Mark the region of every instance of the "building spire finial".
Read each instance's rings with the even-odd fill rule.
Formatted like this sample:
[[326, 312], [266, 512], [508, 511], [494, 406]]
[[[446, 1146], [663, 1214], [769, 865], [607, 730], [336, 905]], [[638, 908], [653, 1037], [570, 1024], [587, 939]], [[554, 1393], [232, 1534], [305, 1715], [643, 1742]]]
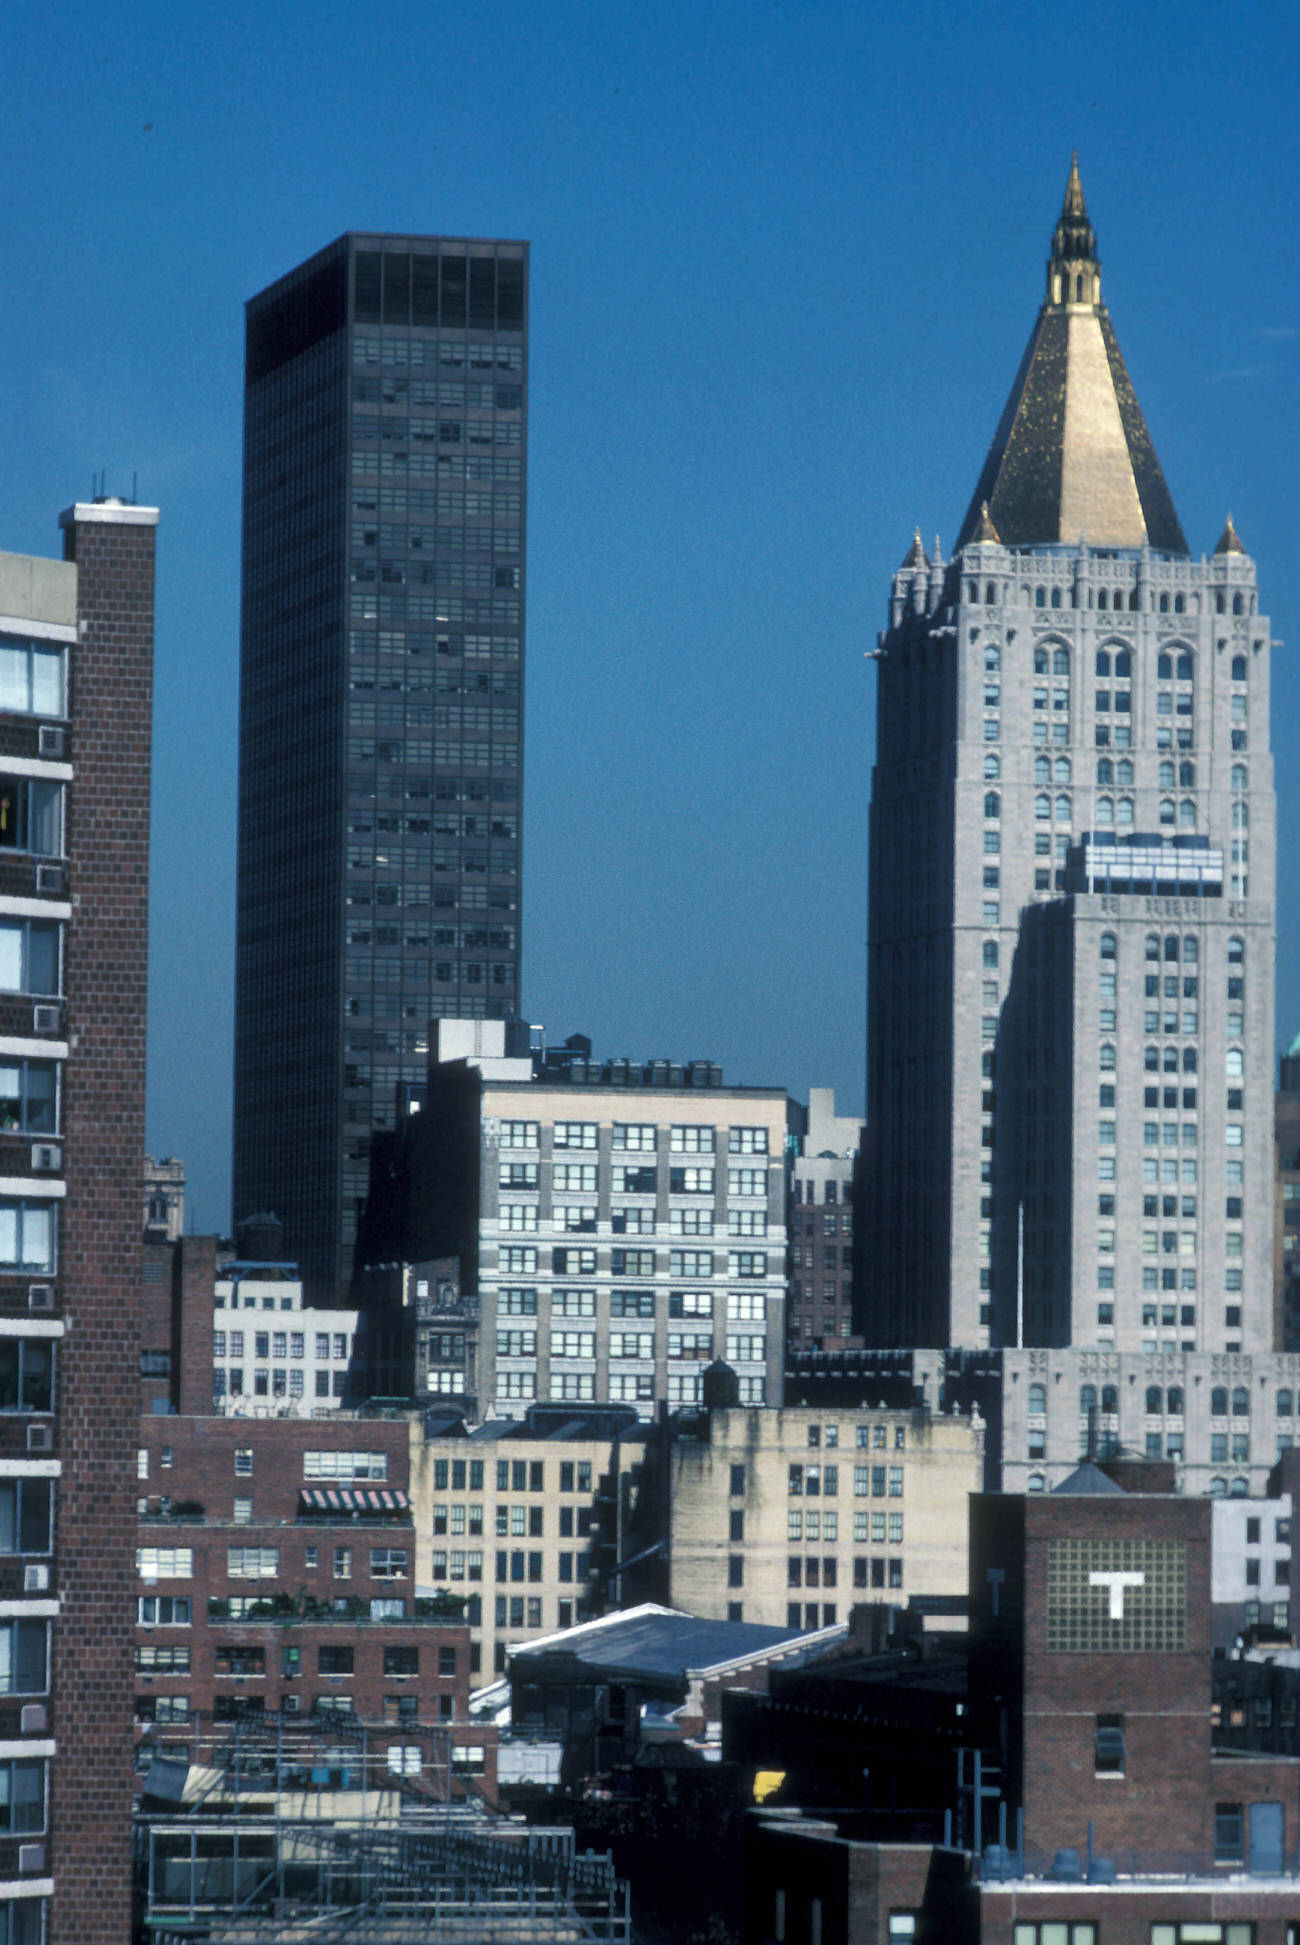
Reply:
[[1048, 270], [1048, 302], [1054, 307], [1076, 303], [1096, 304], [1100, 299], [1100, 270], [1095, 233], [1089, 220], [1075, 151], [1072, 156], [1061, 216], [1055, 228]]

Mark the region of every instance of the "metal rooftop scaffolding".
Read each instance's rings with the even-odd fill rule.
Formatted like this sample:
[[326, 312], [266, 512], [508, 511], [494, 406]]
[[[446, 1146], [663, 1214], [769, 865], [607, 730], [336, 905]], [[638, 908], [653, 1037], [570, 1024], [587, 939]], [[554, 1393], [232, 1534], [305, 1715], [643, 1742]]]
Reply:
[[537, 1829], [489, 1816], [474, 1797], [452, 1801], [446, 1730], [422, 1728], [403, 1735], [403, 1755], [419, 1746], [422, 1766], [392, 1767], [389, 1735], [371, 1737], [363, 1724], [340, 1736], [337, 1722], [318, 1735], [302, 1724], [268, 1718], [265, 1724], [220, 1724], [157, 1752], [145, 1792], [176, 1805], [161, 1814], [139, 1809], [136, 1822], [137, 1934], [166, 1945], [260, 1945], [346, 1945], [380, 1939], [391, 1945], [631, 1945], [627, 1886], [616, 1879], [609, 1855], [576, 1854], [571, 1829]]

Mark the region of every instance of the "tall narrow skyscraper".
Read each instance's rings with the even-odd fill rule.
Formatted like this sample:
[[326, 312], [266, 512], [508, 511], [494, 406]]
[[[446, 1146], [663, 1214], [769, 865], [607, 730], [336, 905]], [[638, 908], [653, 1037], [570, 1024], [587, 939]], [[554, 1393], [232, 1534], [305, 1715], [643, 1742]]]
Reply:
[[1101, 298], [1100, 261], [1074, 166], [1048, 264], [1046, 297], [951, 560], [927, 557], [919, 537], [894, 578], [889, 626], [879, 639], [878, 741], [871, 813], [868, 1288], [862, 1326], [872, 1344], [1089, 1345], [1121, 1352], [1259, 1352], [1271, 1347], [1272, 1093], [1275, 807], [1269, 737], [1269, 624], [1257, 611], [1255, 571], [1229, 521], [1212, 556], [1192, 560]]
[[528, 252], [526, 243], [347, 234], [247, 305], [233, 1218], [274, 1212], [317, 1300], [342, 1289], [350, 1278], [358, 1209], [366, 1195], [371, 1130], [392, 1127], [399, 1088], [425, 1078], [430, 1017], [503, 1017], [518, 1009], [522, 779]]

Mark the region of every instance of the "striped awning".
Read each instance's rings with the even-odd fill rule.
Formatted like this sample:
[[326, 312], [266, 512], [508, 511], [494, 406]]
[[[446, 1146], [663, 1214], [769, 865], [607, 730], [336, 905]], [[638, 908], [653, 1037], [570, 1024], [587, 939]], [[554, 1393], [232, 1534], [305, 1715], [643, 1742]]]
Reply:
[[378, 1513], [400, 1514], [409, 1512], [410, 1502], [407, 1493], [397, 1488], [379, 1488], [339, 1487], [304, 1487], [300, 1489], [300, 1511], [319, 1514], [347, 1516]]

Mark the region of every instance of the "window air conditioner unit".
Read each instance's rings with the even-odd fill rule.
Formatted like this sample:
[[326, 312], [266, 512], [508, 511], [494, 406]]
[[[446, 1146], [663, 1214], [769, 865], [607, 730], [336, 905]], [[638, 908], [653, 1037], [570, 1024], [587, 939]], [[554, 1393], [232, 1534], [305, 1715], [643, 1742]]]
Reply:
[[36, 1312], [52, 1311], [55, 1306], [55, 1287], [50, 1283], [33, 1283], [28, 1285], [27, 1296], [29, 1311]]
[[20, 1717], [20, 1730], [22, 1734], [45, 1734], [48, 1728], [48, 1714], [45, 1705], [40, 1703], [29, 1703], [22, 1707]]
[[19, 1873], [34, 1874], [43, 1874], [46, 1868], [46, 1846], [42, 1843], [20, 1844], [18, 1852]]
[[32, 1424], [27, 1427], [27, 1448], [29, 1452], [49, 1452], [53, 1450], [54, 1442], [53, 1426], [45, 1424]]
[[58, 1171], [61, 1166], [61, 1148], [56, 1144], [38, 1143], [33, 1145], [31, 1152], [31, 1166], [34, 1173]]
[[48, 1564], [40, 1564], [30, 1563], [24, 1567], [24, 1593], [48, 1593], [50, 1584], [50, 1568]]
[[58, 1035], [60, 1028], [60, 1009], [57, 1005], [36, 1004], [33, 1009], [33, 1030], [36, 1034], [45, 1036]]
[[60, 864], [38, 864], [36, 868], [36, 888], [38, 892], [61, 893], [65, 887], [65, 878], [64, 867]]
[[66, 750], [66, 732], [63, 728], [42, 724], [39, 729], [38, 747], [40, 755], [48, 757], [62, 757]]

